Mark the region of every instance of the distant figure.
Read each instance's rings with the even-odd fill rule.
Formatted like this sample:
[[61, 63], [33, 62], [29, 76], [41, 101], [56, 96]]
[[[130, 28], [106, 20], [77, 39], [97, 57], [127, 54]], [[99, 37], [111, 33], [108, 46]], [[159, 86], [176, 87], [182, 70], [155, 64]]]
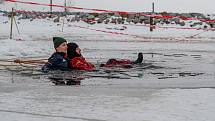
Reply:
[[56, 52], [52, 54], [50, 58], [49, 58], [47, 63], [42, 67], [42, 71], [44, 72], [48, 72], [50, 70], [67, 70], [69, 69], [68, 62], [69, 61], [67, 55], [67, 42], [64, 38], [58, 37], [53, 37], [54, 49], [55, 47]]
[[[86, 61], [86, 60], [81, 54], [81, 50], [77, 44], [75, 43], [69, 43], [67, 44], [68, 48], [67, 50], [68, 54], [68, 57], [70, 61], [69, 64], [70, 68], [78, 70], [82, 70], [91, 71], [95, 69], [95, 66], [92, 64]], [[139, 52], [137, 60], [133, 61], [126, 59], [119, 59], [121, 60], [113, 59], [109, 59], [106, 64], [101, 64], [100, 67], [115, 67], [113, 66], [122, 67], [128, 67], [129, 64], [129, 67], [133, 65], [133, 64], [137, 64], [142, 63], [143, 59], [143, 55], [144, 54], [140, 53]]]

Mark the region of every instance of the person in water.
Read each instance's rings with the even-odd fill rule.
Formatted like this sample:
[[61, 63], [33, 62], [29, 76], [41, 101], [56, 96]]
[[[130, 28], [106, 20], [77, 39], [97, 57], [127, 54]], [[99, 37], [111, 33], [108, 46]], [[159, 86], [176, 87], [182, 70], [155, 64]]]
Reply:
[[[70, 68], [78, 70], [85, 70], [90, 71], [95, 69], [95, 66], [92, 64], [86, 61], [86, 59], [82, 56], [80, 47], [75, 43], [68, 43], [67, 46], [68, 47], [67, 50], [68, 57], [70, 62], [69, 63]], [[121, 60], [114, 59], [110, 59], [105, 63], [107, 64], [101, 64], [100, 67], [112, 67], [117, 66], [126, 67], [127, 65], [138, 64], [142, 63], [143, 59], [143, 55], [142, 53], [138, 53], [138, 57], [137, 60], [133, 61], [126, 59], [119, 59]]]
[[42, 67], [42, 71], [44, 72], [48, 72], [50, 70], [68, 70], [69, 68], [69, 60], [67, 56], [67, 42], [64, 38], [60, 37], [53, 37], [54, 49], [55, 47], [56, 52], [52, 54], [50, 58], [49, 58], [47, 63]]
[[81, 50], [77, 44], [75, 43], [68, 43], [67, 46], [68, 46], [67, 50], [68, 54], [68, 59], [69, 57], [70, 63], [69, 61], [70, 68], [78, 70], [85, 70], [90, 71], [95, 69], [95, 66], [92, 64], [86, 61], [86, 59], [82, 56], [81, 51]]

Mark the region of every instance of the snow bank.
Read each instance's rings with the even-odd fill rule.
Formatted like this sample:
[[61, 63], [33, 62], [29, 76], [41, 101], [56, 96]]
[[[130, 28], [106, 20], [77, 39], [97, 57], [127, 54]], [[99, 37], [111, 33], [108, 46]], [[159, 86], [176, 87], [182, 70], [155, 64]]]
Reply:
[[185, 120], [194, 121], [211, 121], [215, 119], [213, 113], [215, 110], [214, 102], [215, 100], [215, 93], [214, 89], [174, 89], [152, 90], [148, 90], [141, 88], [136, 89], [134, 88], [112, 88], [110, 89], [106, 87], [74, 87], [70, 88], [66, 87], [45, 87], [41, 86], [39, 90], [35, 91], [34, 89], [19, 91], [8, 93], [1, 93], [0, 114], [2, 120], [9, 121], [16, 119], [17, 121], [40, 120], [44, 121], [51, 120], [72, 120], [76, 121], [93, 120], [101, 120], [122, 121], [120, 120], [129, 121], [146, 121], [150, 120], [162, 121], [166, 120], [177, 121], [187, 121]]
[[[41, 19], [36, 19], [32, 21], [28, 19], [24, 20], [17, 20], [18, 26], [20, 32], [20, 36], [14, 24], [13, 35], [15, 39], [30, 39], [35, 40], [39, 39], [43, 40], [46, 39], [50, 39], [54, 36], [66, 36], [72, 39], [85, 40], [96, 40], [94, 39], [103, 40], [126, 40], [130, 41], [134, 40], [141, 41], [170, 41], [168, 42], [175, 41], [192, 41], [197, 42], [201, 41], [206, 42], [211, 41], [213, 42], [215, 37], [214, 32], [215, 31], [195, 30], [178, 29], [172, 28], [165, 29], [163, 28], [157, 28], [152, 32], [149, 31], [149, 27], [144, 26], [137, 24], [138, 25], [130, 24], [123, 25], [117, 24], [119, 25], [111, 24], [98, 24], [90, 25], [86, 23], [82, 22], [78, 22], [68, 23], [66, 21], [64, 25], [62, 21], [59, 23], [55, 23], [51, 20]], [[7, 17], [0, 16], [0, 27], [5, 29], [1, 29], [0, 32], [1, 38], [8, 38], [10, 31], [10, 23]], [[119, 29], [125, 27], [127, 28], [122, 30]], [[116, 29], [108, 29], [110, 28], [118, 28]], [[174, 24], [170, 26], [175, 26]]]

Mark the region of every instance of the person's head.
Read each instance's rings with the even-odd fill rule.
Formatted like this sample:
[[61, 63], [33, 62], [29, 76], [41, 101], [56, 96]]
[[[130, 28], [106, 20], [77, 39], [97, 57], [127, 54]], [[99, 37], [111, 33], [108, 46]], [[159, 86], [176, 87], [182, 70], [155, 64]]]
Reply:
[[81, 50], [77, 44], [75, 43], [68, 43], [67, 46], [68, 47], [67, 50], [68, 57], [71, 59], [75, 57], [81, 57], [82, 55], [81, 54]]
[[67, 53], [67, 42], [64, 38], [58, 37], [53, 37], [54, 49], [55, 47], [56, 52], [60, 52]]

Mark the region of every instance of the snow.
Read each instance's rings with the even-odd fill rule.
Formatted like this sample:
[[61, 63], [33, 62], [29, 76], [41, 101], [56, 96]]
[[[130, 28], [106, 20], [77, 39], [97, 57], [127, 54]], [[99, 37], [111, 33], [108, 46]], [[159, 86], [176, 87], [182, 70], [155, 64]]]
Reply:
[[12, 119], [16, 119], [16, 121], [40, 120], [44, 121], [51, 120], [59, 120], [68, 121], [66, 120], [79, 121], [92, 120], [105, 121], [109, 120], [114, 121], [118, 121], [123, 120], [128, 121], [132, 120], [137, 121], [153, 120], [162, 121], [166, 120], [179, 121], [187, 121], [185, 120], [194, 121], [213, 121], [215, 118], [213, 114], [215, 110], [214, 99], [215, 94], [214, 89], [170, 89], [156, 90], [140, 88], [129, 88], [99, 87], [56, 87], [50, 86], [46, 88], [42, 87], [40, 89], [33, 87], [28, 90], [18, 91], [6, 93], [1, 92], [1, 107], [0, 111], [1, 119], [7, 121], [11, 121]]
[[[107, 39], [111, 40], [112, 39], [117, 39], [117, 37], [121, 40], [126, 38], [130, 40], [141, 40], [145, 39], [144, 37], [150, 38], [163, 37], [169, 37], [178, 41], [177, 39], [182, 40], [186, 38], [184, 37], [189, 37], [194, 35], [200, 38], [210, 39], [208, 40], [213, 41], [214, 41], [214, 31], [196, 30], [177, 29], [173, 28], [173, 29], [169, 28], [167, 29], [161, 28], [157, 28], [152, 32], [149, 31], [149, 27], [143, 26], [142, 24], [138, 25], [128, 24], [123, 25], [107, 24], [109, 25], [102, 24], [90, 25], [83, 22], [78, 23], [74, 22], [75, 23], [69, 23], [65, 22], [64, 26], [63, 24], [63, 20], [62, 18], [61, 23], [53, 23], [52, 20], [48, 20], [38, 19], [31, 21], [27, 19], [28, 20], [17, 20], [18, 26], [19, 32], [20, 30], [21, 35], [18, 35], [17, 28], [16, 30], [15, 24], [13, 29], [14, 31], [14, 36], [28, 37], [27, 39], [29, 39], [35, 36], [41, 38], [39, 39], [46, 38], [52, 36], [60, 36], [64, 34], [67, 36], [69, 35], [78, 37], [80, 35], [79, 39], [84, 36], [82, 34], [86, 35], [89, 40], [94, 37], [97, 36]], [[5, 29], [0, 30], [1, 34], [1, 35], [5, 37], [9, 35], [10, 29], [10, 25], [7, 23], [8, 24], [0, 23], [1, 27]], [[126, 34], [130, 34], [128, 35], [123, 37], [118, 35], [101, 32], [97, 32], [96, 30], [100, 30], [108, 32], [116, 32]], [[106, 28], [122, 28], [124, 26], [128, 27], [124, 31], [116, 30], [118, 29], [112, 30]], [[1, 17], [1, 21], [6, 22], [10, 22], [9, 21], [7, 17]], [[135, 36], [133, 35], [138, 36], [137, 38], [133, 37], [131, 39], [131, 36]], [[176, 25], [170, 25], [169, 26], [173, 27]], [[109, 36], [104, 36], [107, 35], [112, 35], [111, 37]], [[180, 28], [182, 28], [179, 26], [175, 26]], [[84, 29], [79, 27], [85, 27]], [[62, 27], [63, 29], [65, 31], [62, 31]], [[163, 25], [166, 26], [168, 25]], [[92, 29], [94, 30], [89, 30]]]
[[[144, 56], [144, 63], [153, 63], [154, 66], [160, 66], [165, 68], [155, 69], [144, 69], [138, 70], [132, 69], [124, 71], [124, 75], [129, 74], [137, 77], [126, 79], [89, 78], [82, 80], [81, 85], [69, 86], [55, 86], [46, 78], [39, 77], [35, 78], [16, 74], [12, 71], [0, 70], [0, 112], [1, 120], [8, 121], [39, 121], [57, 121], [61, 120], [66, 121], [133, 121], [214, 121], [215, 103], [215, 85], [214, 81], [215, 75], [215, 55], [214, 40], [215, 36], [214, 31], [191, 30], [163, 29], [156, 28], [154, 32], [149, 32], [149, 28], [140, 26], [126, 25], [127, 29], [123, 31], [105, 28], [120, 28], [125, 25], [103, 24], [89, 25], [83, 22], [75, 23], [69, 23], [64, 25], [64, 30], [62, 33], [62, 23], [58, 24], [48, 20], [37, 19], [33, 21], [25, 20], [20, 20], [18, 25], [21, 35], [17, 33], [15, 26], [14, 27], [13, 39], [9, 39], [9, 23], [2, 23], [9, 20], [5, 17], [0, 16], [0, 54], [1, 60], [25, 58], [47, 58], [54, 52], [52, 38], [54, 36], [61, 36], [66, 38], [70, 42], [77, 42], [82, 49], [82, 52], [86, 59], [95, 64], [105, 62], [110, 58], [123, 58], [136, 59], [138, 52], [143, 52]], [[124, 35], [116, 35], [95, 31], [95, 29], [141, 36], [139, 37]], [[200, 34], [192, 38], [185, 38], [196, 34]], [[90, 29], [79, 28], [78, 26], [86, 27]], [[179, 75], [187, 72], [187, 75]]]

